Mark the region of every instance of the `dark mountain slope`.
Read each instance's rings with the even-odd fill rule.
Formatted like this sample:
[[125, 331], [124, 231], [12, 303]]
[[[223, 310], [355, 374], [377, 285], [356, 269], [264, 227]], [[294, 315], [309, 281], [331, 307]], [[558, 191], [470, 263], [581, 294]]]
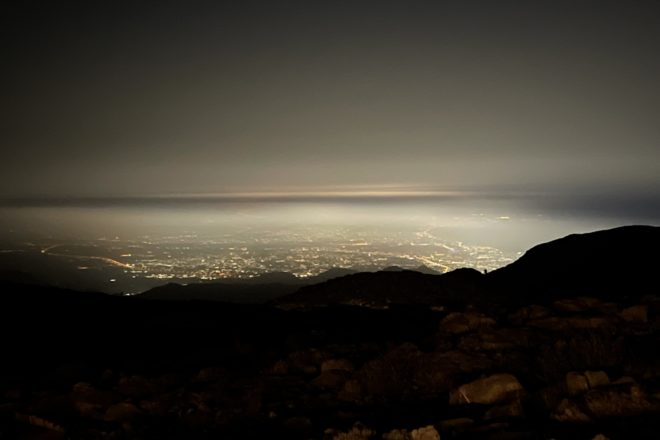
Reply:
[[432, 275], [411, 271], [383, 271], [372, 273], [360, 273], [346, 276], [315, 285], [303, 287], [295, 293], [275, 300], [275, 304], [291, 307], [320, 306], [336, 304], [363, 305], [378, 308], [393, 304], [417, 304], [436, 305], [452, 303], [468, 298], [479, 299], [484, 292], [483, 275], [474, 269], [460, 269], [444, 275]]
[[321, 306], [332, 304], [349, 304], [382, 307], [391, 303], [441, 305], [497, 303], [545, 302], [567, 297], [588, 296], [625, 301], [629, 296], [633, 301], [647, 294], [657, 293], [658, 280], [655, 274], [660, 266], [660, 228], [651, 226], [627, 226], [613, 229], [584, 234], [575, 234], [534, 247], [512, 264], [486, 275], [471, 269], [461, 269], [441, 275], [432, 275], [411, 271], [389, 269], [374, 273], [360, 273], [305, 287], [292, 294], [275, 300], [276, 304], [289, 307]]
[[624, 298], [630, 295], [640, 297], [646, 294], [657, 293], [658, 281], [656, 274], [660, 266], [660, 227], [646, 226], [627, 226], [618, 228], [583, 234], [573, 234], [566, 237], [536, 246], [528, 251], [517, 261], [487, 275], [488, 286], [505, 296], [517, 298], [523, 296], [535, 301], [575, 296], [592, 296], [604, 298]]
[[156, 287], [140, 295], [140, 299], [157, 300], [180, 301], [190, 300], [221, 301], [250, 304], [262, 303], [294, 292], [300, 287], [300, 283], [285, 284], [281, 283], [267, 283], [261, 284], [249, 283], [214, 282], [212, 283], [199, 283], [187, 285], [172, 283]]

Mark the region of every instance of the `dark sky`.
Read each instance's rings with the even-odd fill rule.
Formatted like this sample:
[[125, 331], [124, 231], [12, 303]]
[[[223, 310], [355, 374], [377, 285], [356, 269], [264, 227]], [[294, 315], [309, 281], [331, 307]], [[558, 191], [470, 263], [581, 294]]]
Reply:
[[492, 1], [417, 2], [303, 1], [297, 2], [77, 1], [22, 1], [1, 7], [2, 77], [0, 88], [0, 196], [111, 196], [277, 190], [285, 191], [393, 187], [488, 191], [547, 191], [567, 197], [576, 193], [620, 195], [615, 205], [635, 193], [652, 202], [660, 193], [660, 11], [656, 1]]

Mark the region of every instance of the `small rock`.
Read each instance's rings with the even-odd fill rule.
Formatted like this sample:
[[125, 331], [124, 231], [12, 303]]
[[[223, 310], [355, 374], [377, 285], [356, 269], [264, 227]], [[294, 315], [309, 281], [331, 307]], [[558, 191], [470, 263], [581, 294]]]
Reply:
[[657, 409], [652, 405], [638, 386], [634, 385], [627, 390], [616, 389], [612, 388], [606, 389], [601, 389], [590, 391], [585, 397], [585, 403], [590, 412], [597, 418], [618, 417], [637, 416], [651, 411]]
[[360, 384], [357, 380], [352, 379], [345, 382], [341, 391], [339, 392], [338, 397], [341, 400], [349, 402], [354, 402], [360, 400], [362, 393], [362, 388]]
[[[65, 431], [62, 426], [52, 421], [36, 415], [25, 415], [20, 413], [15, 416], [17, 421], [29, 424], [33, 426], [41, 428], [60, 433], [62, 433]], [[44, 438], [48, 438], [45, 435]]]
[[471, 426], [476, 422], [472, 419], [463, 417], [461, 418], [457, 418], [444, 420], [440, 424], [442, 431], [462, 431]]
[[551, 417], [556, 420], [561, 422], [582, 423], [586, 423], [591, 422], [591, 418], [581, 410], [579, 406], [574, 402], [568, 399], [563, 399], [554, 412]]
[[164, 417], [172, 406], [172, 402], [167, 399], [161, 398], [156, 398], [149, 400], [144, 400], [140, 401], [139, 406], [144, 412], [150, 415], [155, 416], [159, 416]]
[[510, 424], [506, 422], [490, 422], [492, 423], [479, 424], [469, 429], [468, 431], [470, 435], [469, 438], [487, 438], [490, 440], [500, 440], [503, 435], [506, 440], [506, 430], [510, 428]]
[[458, 345], [461, 350], [471, 353], [481, 351], [490, 351], [501, 352], [514, 349], [519, 347], [523, 348], [529, 346], [529, 336], [526, 330], [520, 329], [498, 329], [500, 330], [471, 333], [462, 337]]
[[623, 376], [611, 383], [614, 385], [622, 385], [629, 384], [631, 385], [636, 383], [635, 379], [629, 376]]
[[516, 377], [510, 374], [496, 374], [486, 378], [462, 385], [457, 389], [451, 392], [450, 397], [450, 404], [454, 405], [475, 403], [491, 405], [492, 404], [514, 400], [520, 397], [524, 390]]
[[79, 382], [74, 384], [72, 388], [72, 392], [77, 395], [92, 394], [96, 392], [96, 390], [91, 384], [84, 382]]
[[349, 360], [343, 359], [331, 359], [323, 362], [321, 366], [321, 372], [331, 371], [336, 370], [341, 371], [352, 372], [354, 369], [353, 364]]
[[579, 297], [577, 298], [573, 298], [560, 300], [553, 302], [553, 308], [559, 311], [566, 312], [585, 312], [602, 309], [603, 305], [602, 301], [596, 298], [588, 297]]
[[601, 387], [611, 384], [608, 375], [603, 371], [586, 371], [584, 375], [586, 379], [590, 389]]
[[384, 434], [383, 434], [382, 438], [384, 439], [382, 440], [411, 440], [411, 437], [407, 430], [403, 429], [396, 429]]
[[33, 412], [40, 415], [47, 415], [50, 417], [72, 417], [78, 415], [78, 411], [75, 407], [74, 402], [70, 395], [55, 395], [47, 393], [38, 397], [31, 407]]
[[22, 396], [23, 394], [21, 390], [17, 388], [13, 388], [8, 390], [5, 392], [5, 398], [9, 400], [19, 400]]
[[644, 323], [648, 322], [648, 305], [635, 305], [622, 310], [621, 316], [624, 320], [629, 322]]
[[310, 376], [314, 375], [318, 373], [318, 368], [314, 366], [304, 366], [306, 367], [303, 367], [299, 370], [304, 374]]
[[565, 386], [561, 383], [539, 389], [538, 393], [538, 397], [541, 403], [542, 402], [546, 409], [550, 410], [554, 410], [559, 404], [564, 397], [566, 393]]
[[142, 398], [157, 393], [157, 388], [154, 383], [150, 380], [141, 376], [131, 376], [129, 377], [123, 377], [119, 380], [118, 387], [120, 393], [126, 396], [137, 398]]
[[338, 433], [333, 436], [333, 440], [368, 440], [375, 436], [376, 432], [366, 427], [360, 423], [356, 423], [349, 432], [344, 433], [342, 432]]
[[322, 362], [326, 355], [326, 354], [316, 349], [309, 349], [307, 350], [297, 351], [289, 354], [287, 361], [289, 372], [294, 371], [298, 371], [309, 375], [318, 374]]
[[106, 369], [102, 372], [101, 379], [105, 382], [109, 382], [113, 380], [114, 378], [114, 372], [110, 369]]
[[580, 373], [574, 372], [570, 372], [566, 374], [566, 384], [567, 390], [570, 395], [576, 395], [584, 393], [589, 390], [589, 385], [586, 377]]
[[[429, 360], [429, 367], [436, 371], [438, 378], [443, 377], [448, 378], [453, 370], [457, 370], [463, 373], [473, 373], [493, 368], [494, 364], [493, 359], [495, 357], [479, 353], [469, 353], [459, 350], [451, 350], [451, 351], [440, 353], [435, 356], [431, 356]], [[445, 380], [443, 385], [448, 385], [450, 381]], [[441, 369], [437, 368], [440, 365], [444, 367]]]
[[544, 318], [550, 315], [550, 311], [545, 307], [538, 305], [529, 305], [521, 308], [514, 313], [509, 316], [509, 318], [513, 323], [520, 324], [527, 322], [527, 321]]
[[305, 417], [292, 417], [284, 420], [284, 427], [288, 430], [303, 433], [309, 432], [312, 428], [312, 423], [310, 419]]
[[82, 401], [75, 401], [73, 404], [76, 409], [82, 418], [94, 418], [92, 419], [102, 418], [102, 412], [101, 414], [102, 407], [101, 405]]
[[516, 401], [509, 403], [511, 404], [495, 406], [491, 408], [485, 413], [484, 418], [485, 420], [500, 419], [513, 418], [517, 418], [522, 417], [524, 413], [522, 405], [520, 401], [516, 399]]
[[209, 368], [204, 368], [199, 371], [194, 379], [195, 382], [205, 383], [212, 382], [216, 382], [221, 381], [227, 377], [227, 373], [224, 369], [216, 367], [207, 367]]
[[560, 317], [552, 316], [550, 317], [530, 321], [528, 325], [533, 327], [558, 332], [556, 331], [563, 332], [578, 329], [593, 329], [593, 330], [613, 327], [615, 325], [615, 321], [611, 317], [603, 316], [587, 317], [589, 316], [580, 316]]
[[328, 390], [340, 390], [346, 381], [347, 377], [346, 378], [347, 372], [340, 370], [328, 370], [321, 373], [318, 377], [313, 380], [313, 384], [318, 388]]
[[412, 430], [410, 436], [412, 440], [440, 440], [440, 436], [434, 426], [429, 425], [427, 426]]
[[279, 360], [270, 368], [269, 373], [275, 375], [284, 375], [288, 374], [289, 368], [287, 362], [283, 360]]
[[440, 325], [441, 330], [447, 333], [454, 334], [460, 334], [472, 331], [481, 330], [494, 327], [497, 324], [495, 320], [483, 314], [475, 312], [471, 312], [463, 313], [459, 312], [449, 313], [441, 322]]
[[98, 405], [106, 407], [121, 400], [121, 395], [114, 391], [97, 389], [88, 383], [80, 382], [73, 385], [71, 396], [72, 401], [77, 405], [80, 403], [86, 403]]
[[104, 420], [108, 422], [128, 422], [133, 420], [143, 413], [133, 404], [128, 402], [123, 402], [110, 406], [105, 413]]

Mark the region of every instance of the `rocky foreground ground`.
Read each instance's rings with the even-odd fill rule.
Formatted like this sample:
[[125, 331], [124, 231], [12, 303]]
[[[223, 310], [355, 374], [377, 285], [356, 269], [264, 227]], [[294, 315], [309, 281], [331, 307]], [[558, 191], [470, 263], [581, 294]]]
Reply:
[[[13, 380], [4, 380], [0, 410], [2, 438], [85, 438], [94, 439], [173, 438], [321, 438], [333, 439], [542, 438], [657, 438], [660, 424], [660, 298], [650, 296], [635, 304], [620, 304], [584, 297], [556, 301], [546, 305], [525, 305], [514, 310], [465, 308], [460, 310], [406, 306], [377, 310], [349, 307], [280, 312], [268, 319], [275, 343], [258, 341], [258, 334], [239, 331], [217, 343], [224, 356], [196, 352], [187, 360], [170, 359], [155, 366], [134, 353], [119, 362], [111, 359], [50, 365], [32, 373], [14, 372]], [[276, 327], [286, 321], [295, 322], [295, 331]], [[39, 350], [39, 340], [30, 349]], [[213, 343], [203, 350], [213, 351]]]

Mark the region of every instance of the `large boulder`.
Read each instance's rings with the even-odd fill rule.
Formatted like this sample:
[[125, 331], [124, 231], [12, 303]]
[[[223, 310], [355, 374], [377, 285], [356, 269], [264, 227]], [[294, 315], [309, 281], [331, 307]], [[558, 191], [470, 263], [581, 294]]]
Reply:
[[490, 405], [503, 402], [508, 402], [516, 400], [523, 394], [524, 390], [522, 386], [515, 376], [508, 374], [497, 374], [462, 385], [450, 393], [450, 404], [454, 405], [469, 404], [473, 403]]

